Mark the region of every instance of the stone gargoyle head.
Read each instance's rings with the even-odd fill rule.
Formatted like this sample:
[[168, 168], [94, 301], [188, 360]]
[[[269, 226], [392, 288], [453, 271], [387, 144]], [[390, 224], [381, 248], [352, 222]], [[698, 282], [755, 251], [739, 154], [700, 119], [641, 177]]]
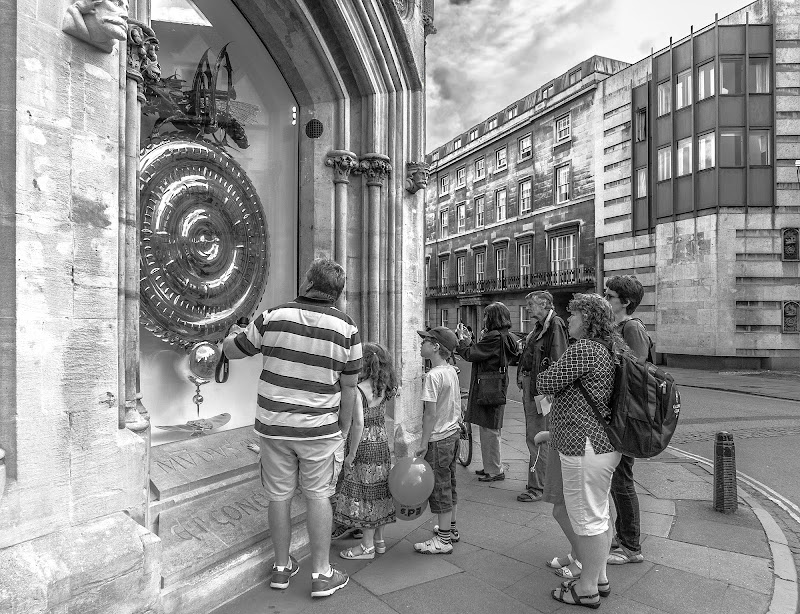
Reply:
[[62, 31], [94, 46], [107, 53], [112, 53], [114, 46], [114, 41], [123, 41], [127, 39], [127, 28], [129, 0], [77, 0], [69, 6], [62, 24]]

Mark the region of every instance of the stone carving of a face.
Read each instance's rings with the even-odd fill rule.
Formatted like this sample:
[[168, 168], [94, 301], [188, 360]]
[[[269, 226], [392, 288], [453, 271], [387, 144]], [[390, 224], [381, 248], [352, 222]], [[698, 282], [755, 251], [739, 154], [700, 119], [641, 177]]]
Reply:
[[67, 10], [62, 29], [65, 32], [95, 46], [108, 53], [112, 52], [115, 40], [123, 41], [127, 39], [127, 25], [129, 0], [77, 0]]

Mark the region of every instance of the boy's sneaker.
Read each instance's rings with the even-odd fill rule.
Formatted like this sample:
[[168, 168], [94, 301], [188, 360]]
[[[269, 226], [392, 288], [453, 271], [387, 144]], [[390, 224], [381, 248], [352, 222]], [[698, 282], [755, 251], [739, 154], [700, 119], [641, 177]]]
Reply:
[[328, 596], [347, 585], [349, 581], [349, 577], [346, 572], [340, 571], [331, 565], [331, 572], [330, 576], [324, 576], [320, 574], [316, 579], [312, 579], [312, 588], [311, 597], [323, 597]]
[[276, 565], [273, 562], [270, 587], [274, 589], [285, 589], [289, 587], [290, 578], [299, 572], [299, 565], [297, 561], [294, 557], [290, 556], [289, 565], [283, 570], [278, 570]]
[[[459, 542], [460, 538], [459, 533], [457, 529], [451, 529], [451, 542]], [[437, 535], [439, 530], [439, 526], [438, 524], [433, 526], [433, 533]]]
[[450, 554], [453, 552], [453, 548], [452, 544], [446, 544], [441, 541], [438, 536], [434, 536], [434, 537], [424, 542], [416, 543], [414, 545], [415, 552], [425, 554]]

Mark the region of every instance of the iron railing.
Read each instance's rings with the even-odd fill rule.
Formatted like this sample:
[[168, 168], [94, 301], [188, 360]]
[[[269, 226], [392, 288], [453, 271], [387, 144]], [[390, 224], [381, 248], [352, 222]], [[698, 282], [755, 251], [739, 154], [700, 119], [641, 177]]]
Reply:
[[595, 267], [581, 267], [555, 272], [541, 272], [524, 275], [489, 278], [479, 281], [473, 280], [460, 283], [433, 286], [426, 288], [426, 297], [437, 297], [452, 296], [464, 294], [480, 294], [563, 287], [568, 286], [583, 286], [595, 284]]

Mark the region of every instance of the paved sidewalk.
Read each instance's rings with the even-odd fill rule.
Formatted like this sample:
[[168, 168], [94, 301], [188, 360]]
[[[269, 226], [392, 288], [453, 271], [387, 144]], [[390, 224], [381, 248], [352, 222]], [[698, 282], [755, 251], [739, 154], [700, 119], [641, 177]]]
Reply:
[[[524, 439], [524, 418], [519, 402], [508, 403], [502, 439], [507, 480], [489, 485], [478, 482], [473, 470], [481, 468], [479, 445], [475, 444], [475, 458], [470, 468], [459, 467], [459, 496], [458, 525], [461, 537], [452, 555], [425, 556], [413, 553], [413, 543], [430, 537], [435, 518], [429, 513], [415, 522], [399, 521], [386, 529], [388, 552], [372, 561], [343, 561], [337, 553], [355, 541], [337, 542], [332, 549], [332, 562], [351, 573], [351, 584], [331, 597], [312, 602], [307, 559], [287, 592], [273, 591], [265, 584], [215, 611], [219, 614], [343, 612], [348, 614], [433, 613], [483, 613], [499, 614], [573, 612], [577, 609], [554, 601], [549, 594], [560, 582], [544, 562], [567, 552], [568, 543], [551, 515], [552, 506], [545, 503], [518, 503], [515, 497], [526, 485], [527, 451]], [[793, 614], [797, 606], [796, 570], [784, 536], [769, 515], [743, 491], [738, 512], [728, 516], [712, 509], [712, 476], [701, 465], [667, 452], [653, 460], [636, 462], [635, 474], [641, 503], [644, 563], [609, 567], [612, 596], [602, 600], [601, 612], [652, 614], [664, 613]]]

